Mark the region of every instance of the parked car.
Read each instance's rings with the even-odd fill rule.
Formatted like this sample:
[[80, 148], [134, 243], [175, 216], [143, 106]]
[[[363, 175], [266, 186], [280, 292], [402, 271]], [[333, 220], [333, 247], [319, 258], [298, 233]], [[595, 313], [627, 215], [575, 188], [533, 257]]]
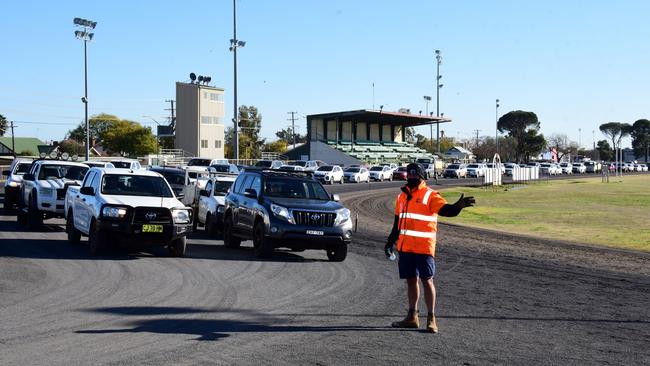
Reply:
[[4, 203], [3, 207], [6, 212], [18, 204], [24, 174], [28, 173], [34, 159], [19, 158], [15, 158], [12, 162], [8, 170], [3, 171], [2, 174], [7, 178], [4, 187]]
[[336, 182], [343, 184], [344, 182], [344, 175], [343, 171], [341, 167], [336, 165], [326, 165], [320, 167], [313, 173], [313, 177], [318, 180], [326, 184], [332, 184]]
[[406, 167], [400, 167], [393, 171], [392, 178], [395, 180], [407, 180], [407, 171]]
[[298, 165], [283, 165], [277, 170], [284, 171], [290, 171], [288, 172], [295, 171], [305, 171], [305, 170], [302, 166]]
[[574, 162], [572, 165], [572, 171], [573, 173], [584, 174], [586, 171], [586, 166], [581, 162]]
[[81, 163], [86, 165], [90, 167], [90, 168], [95, 167], [111, 168], [115, 168], [114, 164], [110, 162], [98, 161], [82, 161]]
[[221, 173], [238, 174], [240, 173], [239, 168], [234, 164], [229, 163], [227, 164], [219, 164], [211, 165], [208, 170], [211, 173]]
[[559, 164], [562, 170], [562, 174], [566, 174], [569, 175], [573, 173], [572, 166], [572, 164], [568, 162], [563, 162]]
[[644, 172], [648, 172], [648, 166], [645, 164], [640, 164], [641, 168], [641, 171]]
[[467, 168], [465, 164], [461, 164], [455, 163], [447, 166], [443, 172], [443, 177], [456, 178], [466, 178], [467, 176]]
[[195, 219], [199, 225], [203, 225], [208, 235], [213, 236], [223, 231], [223, 217], [225, 210], [225, 197], [232, 184], [236, 179], [236, 175], [217, 175], [209, 180], [204, 189], [200, 190], [199, 197], [198, 211]]
[[588, 162], [584, 162], [584, 164], [586, 168], [586, 173], [596, 173], [600, 172], [601, 168], [601, 166], [599, 162], [591, 161], [586, 161]]
[[64, 217], [64, 203], [66, 191], [70, 185], [76, 185], [80, 184], [89, 168], [87, 165], [75, 162], [55, 160], [37, 160], [31, 165], [29, 173], [24, 174], [18, 202], [19, 208], [17, 219], [20, 224], [27, 223], [30, 228], [39, 228], [45, 219], [57, 217]]
[[115, 168], [122, 168], [126, 169], [137, 170], [142, 169], [142, 167], [138, 160], [134, 159], [119, 159], [117, 160], [111, 160], [111, 162]]
[[481, 163], [471, 163], [466, 166], [467, 172], [467, 176], [472, 177], [481, 177], [485, 176], [485, 171], [486, 167]]
[[171, 255], [179, 257], [184, 256], [186, 248], [186, 237], [192, 230], [192, 209], [183, 205], [174, 195], [167, 181], [158, 173], [145, 170], [136, 170], [91, 168], [80, 186], [70, 186], [65, 196], [66, 232], [71, 243], [79, 243], [81, 236], [88, 236], [88, 242], [91, 255], [101, 254], [110, 246], [119, 246], [129, 248], [140, 248], [152, 246], [167, 246]]
[[184, 200], [185, 190], [186, 186], [189, 184], [189, 180], [187, 177], [187, 171], [184, 169], [164, 166], [164, 167], [159, 166], [149, 167], [149, 170], [160, 174], [164, 177], [170, 186], [176, 198], [180, 200]]
[[377, 181], [382, 181], [387, 180], [392, 181], [392, 173], [393, 169], [389, 166], [385, 166], [377, 165], [378, 166], [374, 166], [369, 169], [370, 179]]
[[278, 169], [285, 164], [282, 161], [278, 160], [260, 160], [255, 163], [254, 166], [259, 168], [268, 169]]
[[519, 171], [517, 170], [521, 169], [519, 165], [518, 164], [510, 163], [505, 163], [504, 165], [505, 173], [503, 173], [507, 176], [513, 176], [514, 172]]
[[369, 173], [368, 169], [361, 167], [349, 167], [344, 170], [344, 177], [345, 181], [350, 182], [354, 182], [358, 183], [363, 182], [369, 183], [370, 179]]
[[[503, 163], [502, 163], [497, 164], [497, 165], [501, 174], [505, 174], [505, 167]], [[485, 164], [487, 168], [488, 169], [493, 169], [495, 165], [494, 163], [487, 163]]]
[[195, 157], [190, 159], [187, 165], [188, 166], [197, 166], [208, 167], [214, 165], [223, 164], [227, 164], [230, 162], [226, 159], [215, 159], [204, 157]]
[[561, 171], [559, 174], [558, 172], [554, 164], [555, 163], [541, 163], [540, 166], [540, 173], [543, 174], [550, 175], [554, 175], [561, 174]]
[[224, 234], [224, 245], [231, 248], [239, 247], [242, 240], [253, 239], [253, 253], [258, 257], [270, 257], [275, 248], [286, 247], [295, 250], [313, 249], [326, 251], [328, 258], [332, 261], [342, 261], [346, 258], [349, 245], [352, 239], [352, 225], [350, 211], [339, 203], [337, 194], [330, 196], [319, 182], [310, 178], [282, 172], [260, 171], [249, 171], [239, 175], [225, 199]]

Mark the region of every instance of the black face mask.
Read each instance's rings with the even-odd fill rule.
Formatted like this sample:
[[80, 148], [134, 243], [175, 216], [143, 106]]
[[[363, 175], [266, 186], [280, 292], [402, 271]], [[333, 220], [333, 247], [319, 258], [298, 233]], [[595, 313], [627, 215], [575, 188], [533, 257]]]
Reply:
[[419, 178], [408, 178], [407, 181], [407, 186], [412, 189], [418, 187], [421, 181], [421, 179]]

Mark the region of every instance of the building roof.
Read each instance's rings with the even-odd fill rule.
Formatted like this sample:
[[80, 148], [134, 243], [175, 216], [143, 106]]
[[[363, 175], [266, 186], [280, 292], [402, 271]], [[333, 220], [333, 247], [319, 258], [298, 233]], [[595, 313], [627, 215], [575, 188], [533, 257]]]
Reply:
[[457, 151], [464, 154], [472, 155], [473, 153], [470, 151], [460, 146], [454, 146], [447, 151], [446, 154], [449, 154], [451, 150], [452, 151]]
[[[39, 155], [39, 145], [43, 145], [45, 143], [36, 138], [30, 137], [14, 137], [15, 147], [15, 152], [20, 153], [24, 151], [31, 151], [33, 155]], [[12, 137], [4, 136], [0, 138], [0, 144], [4, 145], [8, 150], [12, 150]]]
[[367, 110], [363, 110], [345, 111], [310, 115], [306, 117], [309, 119], [332, 119], [339, 118], [343, 120], [353, 120], [359, 122], [367, 122], [414, 126], [451, 122], [451, 119], [444, 117], [437, 117], [406, 113], [395, 112], [391, 112], [380, 110]]

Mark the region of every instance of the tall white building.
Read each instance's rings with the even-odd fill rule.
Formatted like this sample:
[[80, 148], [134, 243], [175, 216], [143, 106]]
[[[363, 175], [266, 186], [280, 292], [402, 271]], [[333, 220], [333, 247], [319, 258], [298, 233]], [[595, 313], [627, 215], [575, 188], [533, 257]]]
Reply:
[[224, 118], [225, 114], [224, 101], [224, 89], [195, 83], [188, 83], [176, 82], [176, 102], [177, 106], [175, 132], [175, 148], [183, 150], [196, 156], [215, 158], [224, 158]]

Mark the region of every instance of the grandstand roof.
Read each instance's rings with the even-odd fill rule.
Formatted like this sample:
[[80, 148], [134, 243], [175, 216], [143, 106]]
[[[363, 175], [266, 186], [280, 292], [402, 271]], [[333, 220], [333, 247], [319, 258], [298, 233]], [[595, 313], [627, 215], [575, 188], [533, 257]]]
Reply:
[[415, 126], [451, 122], [451, 119], [444, 117], [437, 117], [420, 115], [408, 113], [392, 112], [377, 110], [354, 110], [356, 111], [333, 112], [329, 113], [309, 115], [307, 119], [333, 119], [337, 118], [353, 120], [359, 122], [364, 122], [381, 123], [402, 125]]

